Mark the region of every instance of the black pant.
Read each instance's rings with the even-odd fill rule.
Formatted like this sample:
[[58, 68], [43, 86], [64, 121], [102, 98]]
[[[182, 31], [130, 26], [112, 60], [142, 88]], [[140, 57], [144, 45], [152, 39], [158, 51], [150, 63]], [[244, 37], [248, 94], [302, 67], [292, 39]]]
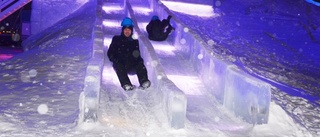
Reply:
[[128, 74], [137, 74], [137, 75], [140, 85], [148, 80], [147, 70], [143, 62], [140, 62], [132, 66], [128, 66], [120, 63], [115, 63], [114, 62], [113, 67], [117, 75], [120, 82], [121, 86], [128, 84], [132, 85], [132, 84], [128, 76]]

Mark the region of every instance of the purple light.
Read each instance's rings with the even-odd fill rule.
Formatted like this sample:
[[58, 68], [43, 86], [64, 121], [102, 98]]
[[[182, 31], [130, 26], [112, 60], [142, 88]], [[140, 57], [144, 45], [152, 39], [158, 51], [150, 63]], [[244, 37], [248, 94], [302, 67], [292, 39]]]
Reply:
[[0, 54], [0, 61], [4, 61], [9, 59], [13, 57], [13, 54]]

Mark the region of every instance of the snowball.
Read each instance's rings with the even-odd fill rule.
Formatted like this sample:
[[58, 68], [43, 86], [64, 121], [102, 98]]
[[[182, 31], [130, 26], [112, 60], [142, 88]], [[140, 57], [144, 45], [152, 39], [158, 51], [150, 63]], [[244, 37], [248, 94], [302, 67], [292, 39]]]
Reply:
[[181, 39], [180, 42], [181, 44], [185, 44], [186, 42], [186, 40], [185, 39]]
[[151, 63], [152, 68], [153, 67], [156, 67], [158, 64], [159, 63], [155, 60], [154, 59]]
[[203, 54], [200, 54], [196, 57], [200, 60], [203, 58]]
[[184, 32], [189, 32], [189, 28], [186, 27], [182, 30], [184, 30]]
[[29, 71], [29, 75], [30, 77], [34, 77], [37, 76], [38, 72], [36, 71], [38, 70], [32, 69], [30, 70]]
[[132, 54], [134, 56], [132, 57], [138, 58], [140, 56], [140, 52], [138, 50], [134, 50]]
[[[21, 38], [19, 34], [14, 34], [11, 38], [12, 40], [16, 42], [20, 40], [20, 38]], [[13, 45], [12, 47], [14, 47]]]
[[48, 106], [46, 104], [42, 104], [38, 106], [37, 110], [39, 114], [46, 114], [48, 111]]
[[207, 44], [208, 42], [208, 45], [212, 46], [216, 43], [211, 39], [209, 40], [208, 40]]
[[132, 37], [132, 39], [138, 39], [139, 37], [137, 34], [133, 34]]
[[162, 79], [162, 77], [163, 76], [159, 75], [157, 77], [158, 80]]
[[217, 0], [215, 3], [215, 6], [219, 7], [220, 5], [221, 7], [221, 1]]
[[214, 120], [215, 122], [219, 122], [220, 120], [220, 118], [219, 117], [215, 117]]

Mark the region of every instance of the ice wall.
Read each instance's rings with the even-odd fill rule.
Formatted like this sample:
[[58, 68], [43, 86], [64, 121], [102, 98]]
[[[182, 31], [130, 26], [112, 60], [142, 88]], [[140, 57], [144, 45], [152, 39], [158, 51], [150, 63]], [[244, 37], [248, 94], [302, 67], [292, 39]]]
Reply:
[[95, 1], [93, 0], [33, 0], [32, 3], [31, 24], [31, 35], [36, 34], [41, 31], [53, 25], [60, 20], [66, 17], [78, 9], [84, 4], [89, 1]]
[[[174, 17], [171, 21], [172, 25], [176, 28], [173, 35], [168, 38], [169, 42], [174, 44], [176, 48], [187, 53], [189, 56], [189, 60], [194, 63], [194, 67], [197, 71], [199, 76], [206, 87], [217, 99], [221, 103], [228, 109], [236, 115], [243, 118], [247, 122], [255, 124], [263, 124], [268, 122], [269, 110], [269, 106], [271, 95], [271, 90], [270, 85], [246, 73], [230, 63], [214, 57], [214, 56], [211, 52], [210, 47], [198, 34], [191, 30], [188, 30], [186, 26], [179, 20]], [[166, 18], [169, 14], [173, 15], [173, 13], [168, 9], [158, 0], [149, 0], [152, 4], [154, 12], [158, 14], [160, 18]]]

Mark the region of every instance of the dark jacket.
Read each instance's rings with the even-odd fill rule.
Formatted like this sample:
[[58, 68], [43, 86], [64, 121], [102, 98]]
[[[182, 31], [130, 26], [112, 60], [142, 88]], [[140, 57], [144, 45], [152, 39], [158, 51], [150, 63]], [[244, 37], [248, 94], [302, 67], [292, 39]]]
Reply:
[[[167, 20], [160, 21], [159, 19], [155, 20], [151, 20], [147, 26], [146, 28], [148, 33], [148, 37], [150, 40], [161, 41], [165, 40], [168, 36], [168, 35], [170, 32], [172, 28]], [[168, 24], [170, 29], [165, 30], [165, 28], [168, 26]]]
[[133, 67], [137, 64], [143, 62], [143, 60], [140, 55], [139, 45], [139, 41], [137, 40], [135, 40], [130, 37], [128, 38], [123, 35], [119, 35], [113, 37], [107, 53], [109, 60], [114, 63], [120, 63], [127, 67], [129, 69]]

